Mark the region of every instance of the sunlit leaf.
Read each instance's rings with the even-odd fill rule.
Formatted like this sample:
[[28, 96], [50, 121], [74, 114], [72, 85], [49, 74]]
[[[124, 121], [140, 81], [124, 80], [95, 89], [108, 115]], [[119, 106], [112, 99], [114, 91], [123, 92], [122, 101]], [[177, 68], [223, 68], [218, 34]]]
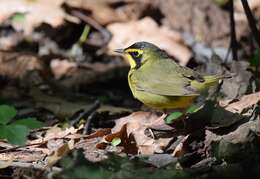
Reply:
[[171, 124], [172, 123], [176, 120], [180, 118], [183, 114], [182, 112], [174, 112], [172, 113], [166, 117], [165, 121], [167, 124]]
[[116, 138], [113, 139], [111, 143], [113, 147], [114, 146], [118, 146], [121, 142], [121, 139], [116, 137]]
[[203, 107], [201, 106], [195, 105], [191, 105], [186, 111], [187, 114], [190, 114], [195, 113], [201, 109]]

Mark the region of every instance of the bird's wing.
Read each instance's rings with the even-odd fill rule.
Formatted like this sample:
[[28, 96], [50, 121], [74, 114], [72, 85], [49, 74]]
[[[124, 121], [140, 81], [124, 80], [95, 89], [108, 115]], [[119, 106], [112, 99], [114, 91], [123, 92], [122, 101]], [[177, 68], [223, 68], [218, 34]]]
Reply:
[[136, 70], [131, 76], [132, 81], [135, 85], [135, 89], [140, 91], [144, 91], [155, 94], [167, 96], [196, 96], [200, 94], [196, 89], [192, 88], [191, 84], [190, 84], [192, 80], [196, 80], [198, 74], [190, 69], [181, 67], [174, 63], [168, 62], [164, 60], [158, 63], [148, 64], [144, 64], [141, 68]]

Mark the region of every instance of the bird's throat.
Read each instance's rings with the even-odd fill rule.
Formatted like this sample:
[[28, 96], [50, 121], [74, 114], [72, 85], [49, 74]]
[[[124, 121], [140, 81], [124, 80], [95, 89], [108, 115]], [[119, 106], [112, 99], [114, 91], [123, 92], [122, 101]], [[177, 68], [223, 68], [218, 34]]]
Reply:
[[137, 68], [136, 67], [137, 65], [135, 60], [133, 59], [131, 55], [127, 54], [126, 54], [128, 62], [129, 62], [131, 69]]

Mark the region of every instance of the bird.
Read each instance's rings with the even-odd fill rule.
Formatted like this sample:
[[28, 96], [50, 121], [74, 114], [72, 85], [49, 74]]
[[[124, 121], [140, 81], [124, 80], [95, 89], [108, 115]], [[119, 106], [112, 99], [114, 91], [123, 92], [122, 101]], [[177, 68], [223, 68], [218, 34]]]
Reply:
[[153, 44], [148, 42], [143, 41], [141, 42], [137, 42], [126, 48], [114, 50], [126, 57], [130, 65], [130, 69], [128, 73], [128, 83], [134, 97], [147, 106], [164, 111], [175, 109], [186, 109], [194, 103], [194, 101], [212, 86], [217, 85], [224, 76], [220, 74], [210, 75], [204, 75], [185, 66], [181, 66], [170, 57], [168, 55], [165, 51]]

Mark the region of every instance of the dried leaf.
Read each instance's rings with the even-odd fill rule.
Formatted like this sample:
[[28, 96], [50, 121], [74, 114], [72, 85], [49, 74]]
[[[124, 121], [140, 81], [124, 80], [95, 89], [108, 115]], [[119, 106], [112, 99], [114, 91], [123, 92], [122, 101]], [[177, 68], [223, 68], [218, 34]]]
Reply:
[[176, 147], [174, 150], [173, 154], [171, 154], [175, 157], [180, 157], [184, 155], [186, 148], [185, 150], [184, 144], [186, 140], [187, 142], [187, 140], [189, 136], [190, 135], [188, 135], [184, 137]]
[[67, 143], [65, 144], [60, 147], [51, 155], [47, 157], [48, 164], [46, 165], [49, 167], [53, 166], [56, 162], [66, 155], [72, 148], [70, 147], [72, 147], [71, 144]]
[[44, 69], [43, 66], [42, 62], [35, 56], [27, 54], [22, 53], [10, 52], [0, 51], [0, 75], [2, 76], [6, 76], [10, 78], [20, 78], [25, 77], [25, 75], [32, 71], [41, 71]]
[[157, 120], [158, 120], [158, 116], [152, 113], [144, 112], [135, 112], [128, 116], [116, 120], [116, 124], [114, 128], [112, 130], [112, 134], [106, 136], [105, 139], [109, 142], [111, 142], [114, 138], [119, 137], [122, 141], [122, 146], [124, 147], [124, 151], [131, 152], [134, 154], [138, 153], [142, 155], [149, 155], [155, 153], [160, 153], [162, 152], [162, 148], [166, 146], [171, 138], [166, 138], [162, 140], [159, 139], [157, 140], [151, 137], [147, 136], [146, 131], [147, 129], [152, 137], [153, 135], [151, 130], [149, 130], [150, 126], [154, 126], [154, 123], [159, 124]]
[[0, 18], [0, 22], [2, 22], [6, 19], [11, 15], [17, 13], [24, 13], [25, 15], [25, 20], [21, 22], [14, 22], [13, 20], [13, 25], [18, 29], [22, 29], [27, 34], [33, 31], [33, 28], [44, 22], [45, 23], [52, 25], [53, 27], [57, 27], [63, 23], [64, 19], [67, 15], [65, 13], [62, 9], [61, 6], [64, 1], [65, 0], [54, 0], [56, 1], [48, 0], [27, 1], [25, 0], [1, 0], [0, 3], [0, 11], [1, 13]]
[[[72, 7], [76, 8], [80, 8], [85, 10], [88, 12], [90, 12], [90, 16], [100, 24], [102, 25], [106, 25], [115, 22], [123, 21], [127, 21], [135, 19], [137, 19], [141, 16], [143, 11], [146, 9], [149, 4], [149, 1], [147, 1], [141, 0], [143, 1], [135, 0], [126, 0], [122, 1], [112, 0], [77, 0], [69, 1], [71, 0], [66, 0], [66, 4]], [[121, 3], [121, 5], [117, 7], [117, 3]]]
[[236, 113], [240, 114], [244, 113], [244, 115], [251, 115], [247, 113], [244, 112], [249, 109], [254, 105], [257, 104], [260, 100], [260, 92], [258, 92], [256, 93], [250, 94], [242, 96], [240, 99], [236, 100], [232, 100], [220, 101], [220, 106], [226, 107], [225, 108], [226, 110], [232, 112], [232, 113]]

